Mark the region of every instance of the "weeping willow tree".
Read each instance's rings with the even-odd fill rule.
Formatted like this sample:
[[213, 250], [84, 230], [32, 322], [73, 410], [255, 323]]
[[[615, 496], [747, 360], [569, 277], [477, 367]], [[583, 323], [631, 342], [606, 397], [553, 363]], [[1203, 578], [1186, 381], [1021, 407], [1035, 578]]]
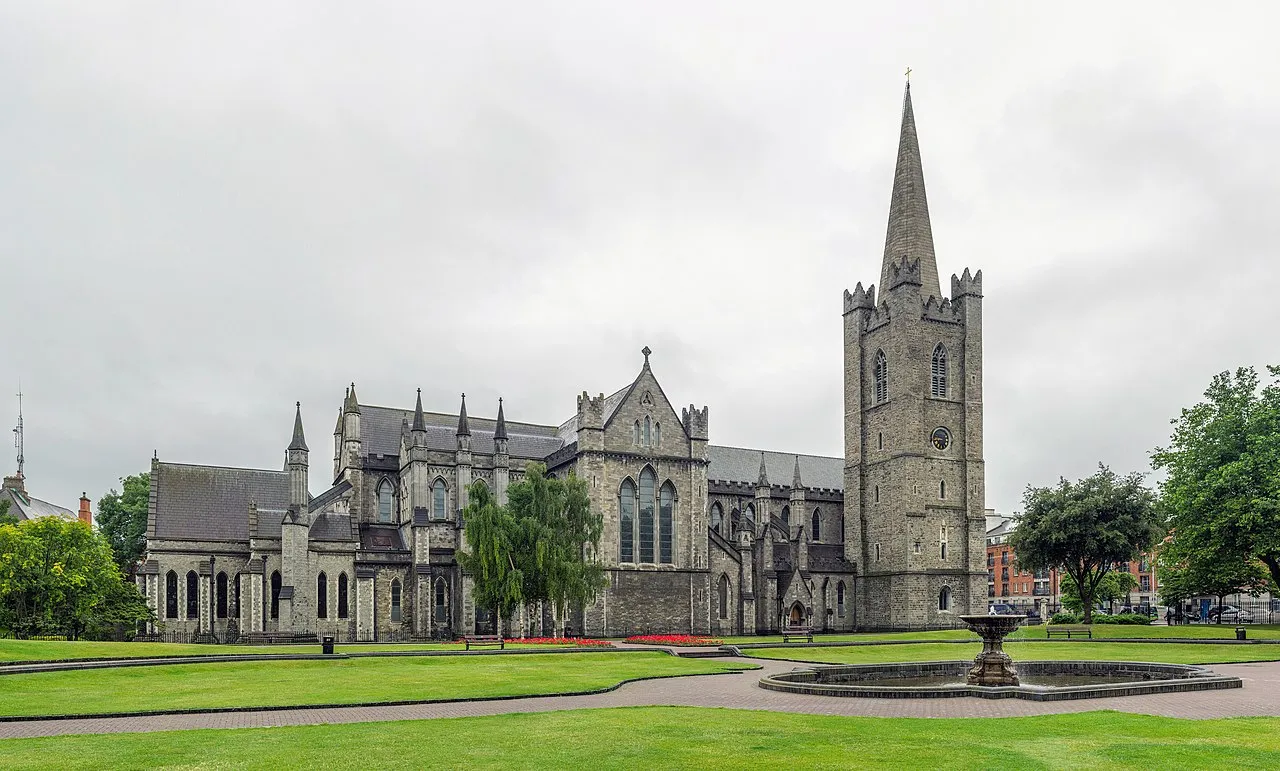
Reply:
[[499, 505], [486, 485], [477, 483], [468, 488], [469, 504], [464, 512], [467, 551], [458, 551], [457, 556], [460, 565], [473, 579], [473, 598], [478, 606], [493, 610], [496, 614], [498, 634], [502, 634], [501, 620], [522, 604], [524, 597], [525, 574], [517, 560], [520, 550], [520, 524], [507, 508]]

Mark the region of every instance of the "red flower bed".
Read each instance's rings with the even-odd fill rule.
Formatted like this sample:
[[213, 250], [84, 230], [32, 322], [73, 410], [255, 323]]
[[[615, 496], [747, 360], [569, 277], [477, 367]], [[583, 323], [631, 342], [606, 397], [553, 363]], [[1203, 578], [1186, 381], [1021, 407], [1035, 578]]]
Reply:
[[[526, 638], [504, 638], [505, 644], [554, 645], [571, 645], [583, 647], [612, 647], [611, 643], [607, 641], [584, 638], [538, 637], [528, 637]], [[464, 639], [460, 638], [455, 641], [458, 645], [464, 643]]]
[[681, 635], [640, 635], [627, 638], [628, 643], [694, 647], [717, 646], [722, 644], [722, 639], [701, 636]]

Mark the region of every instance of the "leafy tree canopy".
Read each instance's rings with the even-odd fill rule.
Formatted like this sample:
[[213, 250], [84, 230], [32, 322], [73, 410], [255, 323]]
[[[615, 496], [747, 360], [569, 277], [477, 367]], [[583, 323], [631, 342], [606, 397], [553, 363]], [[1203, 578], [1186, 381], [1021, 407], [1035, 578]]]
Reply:
[[50, 516], [0, 527], [0, 626], [19, 636], [60, 634], [74, 640], [87, 632], [96, 634], [105, 633], [115, 626], [150, 619], [152, 614], [136, 587], [126, 581], [114, 561], [110, 547], [104, 538], [82, 522]]
[[1193, 597], [1210, 596], [1219, 598], [1219, 605], [1224, 596], [1236, 593], [1258, 594], [1267, 590], [1270, 580], [1267, 569], [1256, 559], [1238, 551], [1220, 551], [1214, 548], [1212, 537], [1202, 534], [1200, 525], [1176, 530], [1166, 542], [1160, 546], [1157, 557], [1157, 571], [1162, 599], [1171, 606]]
[[9, 514], [9, 509], [12, 502], [7, 498], [0, 500], [0, 525], [13, 524], [17, 524], [18, 520], [17, 516]]
[[1153, 451], [1153, 467], [1168, 472], [1160, 487], [1160, 505], [1168, 515], [1177, 546], [1173, 567], [1183, 563], [1202, 574], [1214, 560], [1226, 560], [1247, 578], [1249, 561], [1258, 560], [1266, 567], [1273, 584], [1280, 584], [1280, 367], [1269, 366], [1272, 382], [1262, 389], [1256, 371], [1250, 367], [1217, 374], [1204, 394], [1204, 401], [1184, 410], [1173, 422], [1174, 430], [1168, 446]]
[[[1094, 603], [1099, 604], [1123, 601], [1138, 584], [1137, 580], [1131, 573], [1113, 570], [1107, 572], [1099, 584], [1094, 597]], [[1069, 575], [1063, 575], [1059, 585], [1062, 605], [1069, 610], [1078, 613], [1083, 611], [1084, 605], [1075, 582]]]
[[1163, 529], [1153, 504], [1153, 495], [1142, 483], [1142, 476], [1136, 472], [1120, 478], [1106, 466], [1100, 465], [1098, 473], [1074, 483], [1062, 478], [1056, 487], [1035, 488], [1028, 485], [1024, 498], [1024, 514], [1009, 540], [1020, 566], [1025, 570], [1060, 569], [1074, 582], [1083, 607], [1085, 623], [1092, 623], [1092, 613], [1102, 581], [1115, 564], [1136, 559], [1161, 536]]
[[127, 575], [133, 575], [137, 563], [145, 552], [150, 490], [149, 472], [121, 478], [122, 493], [113, 489], [98, 501], [97, 526], [110, 545], [116, 563]]

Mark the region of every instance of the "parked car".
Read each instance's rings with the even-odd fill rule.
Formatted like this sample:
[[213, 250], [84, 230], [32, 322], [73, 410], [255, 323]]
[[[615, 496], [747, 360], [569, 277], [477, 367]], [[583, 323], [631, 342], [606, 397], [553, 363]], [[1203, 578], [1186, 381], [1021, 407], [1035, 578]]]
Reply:
[[1010, 605], [1004, 604], [998, 604], [991, 606], [991, 608], [995, 615], [1015, 615], [1020, 616], [1025, 615], [1025, 613]]
[[1212, 623], [1249, 623], [1253, 623], [1253, 616], [1251, 612], [1247, 610], [1228, 605], [1215, 607], [1210, 609], [1208, 615], [1208, 620]]

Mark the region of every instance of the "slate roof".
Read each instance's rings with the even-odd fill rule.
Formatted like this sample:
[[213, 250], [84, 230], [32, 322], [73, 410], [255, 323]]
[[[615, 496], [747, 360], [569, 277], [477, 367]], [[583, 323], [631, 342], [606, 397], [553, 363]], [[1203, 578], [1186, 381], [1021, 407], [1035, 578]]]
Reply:
[[[607, 425], [621, 405], [623, 401], [634, 385], [635, 380], [606, 397], [603, 406], [603, 425]], [[565, 444], [577, 441], [578, 426], [578, 419], [576, 415], [557, 427], [557, 434]]]
[[152, 477], [156, 496], [155, 537], [159, 539], [190, 540], [248, 540], [248, 507], [251, 500], [258, 505], [259, 536], [278, 537], [281, 519], [288, 504], [288, 474], [283, 471], [276, 471], [167, 463], [158, 463]]
[[808, 564], [811, 572], [855, 572], [855, 565], [845, 559], [843, 546], [839, 544], [809, 544], [808, 549]]
[[77, 512], [56, 505], [30, 496], [12, 489], [6, 488], [0, 491], [0, 499], [6, 498], [10, 501], [9, 514], [16, 517], [20, 520], [29, 520], [52, 516], [70, 520], [74, 520], [78, 518]]
[[314, 541], [347, 542], [352, 541], [352, 531], [350, 518], [348, 515], [329, 512], [317, 515], [309, 530], [309, 539]]
[[365, 525], [360, 532], [361, 544], [361, 549], [367, 551], [402, 551], [406, 549], [398, 527], [389, 526]]
[[[413, 422], [415, 410], [360, 405], [362, 446], [365, 454], [399, 455], [403, 421]], [[541, 460], [563, 446], [564, 442], [557, 436], [557, 427], [523, 423], [505, 420], [508, 439], [508, 454], [513, 457]], [[459, 414], [424, 412], [428, 448], [453, 452], [457, 447], [456, 432], [459, 421]], [[494, 451], [493, 434], [496, 428], [496, 420], [468, 416], [468, 421], [473, 452], [491, 455]]]
[[[754, 484], [758, 481], [761, 450], [708, 445], [709, 465], [708, 480]], [[810, 455], [799, 455], [799, 467], [804, 484], [810, 488], [843, 489], [844, 458]], [[769, 480], [784, 480], [792, 478], [797, 456], [791, 453], [763, 451]]]

